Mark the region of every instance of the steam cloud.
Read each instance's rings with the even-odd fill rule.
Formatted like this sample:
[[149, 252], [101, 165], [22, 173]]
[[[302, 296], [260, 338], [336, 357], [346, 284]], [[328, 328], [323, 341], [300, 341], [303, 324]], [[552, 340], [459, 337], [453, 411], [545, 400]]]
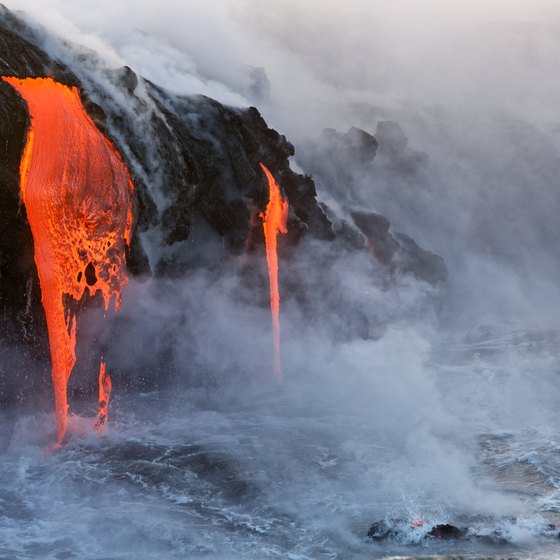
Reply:
[[[556, 319], [552, 302], [558, 300], [557, 218], [559, 214], [560, 128], [555, 114], [560, 92], [560, 76], [552, 70], [560, 52], [560, 12], [554, 1], [468, 1], [459, 6], [443, 0], [379, 2], [352, 0], [346, 2], [164, 1], [154, 3], [20, 0], [6, 3], [10, 9], [23, 9], [38, 23], [73, 42], [97, 50], [109, 66], [129, 65], [140, 74], [180, 94], [202, 93], [233, 105], [256, 104], [270, 123], [296, 144], [295, 166], [314, 173], [320, 197], [333, 205], [361, 207], [387, 215], [396, 229], [410, 234], [423, 246], [444, 256], [451, 274], [444, 294], [410, 278], [398, 278], [390, 288], [382, 288], [380, 267], [351, 255], [330, 254], [319, 242], [304, 242], [293, 261], [281, 265], [283, 352], [288, 407], [308, 409], [309, 422], [328, 422], [331, 442], [366, 467], [354, 499], [373, 504], [398, 503], [422, 502], [428, 494], [433, 503], [466, 511], [505, 513], [524, 509], [520, 503], [479, 489], [472, 474], [479, 424], [522, 429], [535, 422], [554, 422], [555, 372], [548, 353], [541, 359], [510, 355], [495, 376], [503, 375], [501, 386], [482, 366], [473, 373], [471, 365], [447, 367], [441, 356], [465, 330], [475, 340], [478, 333], [524, 325], [550, 326]], [[120, 350], [107, 358], [124, 370], [129, 359], [146, 364], [144, 374], [156, 376], [160, 356], [166, 356], [166, 366], [180, 380], [212, 377], [236, 404], [253, 394], [267, 402], [269, 387], [263, 365], [271, 362], [269, 335], [257, 325], [269, 325], [266, 285], [259, 297], [233, 265], [230, 276], [195, 271], [182, 282], [131, 284], [125, 297], [119, 331]], [[373, 134], [379, 121], [399, 121], [411, 149], [427, 153], [430, 159], [420, 173], [405, 177], [382, 167], [352, 169], [349, 161], [345, 200], [332, 190], [320, 132], [326, 126], [342, 131], [356, 125]], [[336, 293], [383, 327], [366, 340], [344, 340], [349, 326], [338, 317]], [[282, 440], [286, 457], [276, 466], [279, 451], [271, 440], [269, 456], [262, 456], [263, 467], [295, 480], [302, 465], [295, 447]], [[302, 287], [308, 305], [303, 309], [289, 283], [290, 276], [307, 278]], [[301, 488], [292, 487], [291, 493], [274, 499], [297, 503]], [[242, 391], [235, 383], [241, 378], [252, 380]], [[431, 304], [437, 296], [442, 301], [440, 311]], [[146, 315], [152, 320], [134, 327]]]

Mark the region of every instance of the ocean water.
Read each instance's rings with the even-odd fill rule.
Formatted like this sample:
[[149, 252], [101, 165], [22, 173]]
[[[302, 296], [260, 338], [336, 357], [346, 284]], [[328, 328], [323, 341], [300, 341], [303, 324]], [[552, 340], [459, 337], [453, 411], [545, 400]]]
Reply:
[[[487, 327], [450, 337], [428, 352], [422, 368], [437, 399], [425, 403], [441, 421], [425, 423], [409, 410], [415, 402], [420, 412], [425, 393], [411, 385], [410, 401], [385, 388], [385, 407], [369, 396], [383, 391], [379, 386], [366, 390], [347, 372], [348, 383], [335, 384], [331, 376], [322, 385], [315, 378], [305, 383], [288, 374], [284, 386], [178, 389], [123, 395], [115, 388], [108, 431], [100, 436], [85, 413], [71, 417], [68, 442], [58, 451], [49, 447], [54, 438], [54, 417], [47, 407], [30, 413], [13, 408], [3, 411], [0, 463], [0, 558], [5, 559], [230, 559], [362, 559], [431, 558], [552, 559], [560, 557], [560, 447], [554, 407], [558, 333], [549, 330], [503, 331]], [[426, 536], [433, 524], [449, 523], [468, 529], [467, 539], [444, 541]], [[395, 529], [392, 538], [376, 543], [366, 537], [371, 522], [383, 520]], [[90, 404], [77, 402], [76, 409], [85, 411]]]

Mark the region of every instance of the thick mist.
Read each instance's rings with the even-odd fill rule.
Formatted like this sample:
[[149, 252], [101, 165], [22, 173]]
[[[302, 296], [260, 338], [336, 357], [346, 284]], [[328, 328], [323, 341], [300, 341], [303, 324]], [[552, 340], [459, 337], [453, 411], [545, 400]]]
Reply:
[[[295, 143], [294, 167], [314, 176], [319, 198], [342, 217], [355, 208], [381, 213], [423, 247], [444, 257], [450, 274], [446, 286], [433, 287], [408, 275], [392, 275], [362, 252], [343, 252], [338, 245], [307, 239], [280, 264], [283, 387], [273, 384], [270, 320], [264, 250], [207, 270], [193, 269], [180, 280], [151, 278], [142, 284], [132, 278], [112, 330], [101, 330], [95, 310], [84, 318], [81, 340], [92, 339], [120, 375], [113, 403], [114, 432], [108, 435], [110, 445], [126, 439], [173, 442], [186, 433], [202, 446], [206, 440], [225, 447], [273, 506], [283, 514], [343, 542], [343, 548], [357, 546], [365, 525], [376, 518], [429, 518], [442, 523], [462, 515], [541, 517], [526, 496], [507, 491], [490, 472], [506, 465], [489, 457], [487, 438], [547, 429], [558, 421], [556, 310], [559, 273], [557, 219], [560, 209], [560, 123], [556, 111], [560, 81], [554, 66], [560, 52], [560, 10], [551, 1], [412, 2], [276, 2], [240, 1], [79, 2], [24, 0], [6, 3], [9, 8], [25, 10], [27, 20], [68, 41], [97, 51], [107, 68], [130, 65], [137, 73], [178, 94], [205, 94], [226, 104], [258, 107], [268, 123]], [[373, 162], [359, 162], [343, 151], [332, 157], [326, 127], [345, 133], [352, 125], [376, 136], [381, 142]], [[389, 150], [378, 133], [383, 120], [400, 123], [399, 152]], [[28, 420], [17, 423], [9, 449], [37, 442]], [[220, 240], [199, 242], [195, 223], [192, 251], [220, 251]], [[158, 405], [151, 402], [150, 390], [163, 387], [172, 394]], [[140, 392], [147, 405], [139, 407], [124, 395]], [[63, 52], [58, 40], [45, 40], [50, 54]]]
[[342, 162], [352, 179], [353, 202], [386, 215], [395, 227], [445, 257], [452, 271], [450, 286], [468, 294], [468, 307], [485, 311], [497, 298], [501, 300], [492, 312], [502, 317], [504, 307], [525, 320], [528, 306], [546, 314], [549, 299], [557, 296], [553, 278], [558, 272], [554, 222], [559, 205], [554, 182], [559, 170], [557, 100], [560, 94], [560, 79], [553, 68], [560, 52], [560, 15], [553, 1], [541, 1], [444, 3], [436, 0], [419, 3], [404, 0], [392, 3], [352, 1], [341, 5], [337, 3], [222, 1], [213, 3], [164, 1], [155, 5], [126, 2], [79, 3], [18, 1], [7, 7], [26, 10], [34, 20], [68, 40], [97, 50], [110, 66], [130, 65], [136, 72], [177, 93], [203, 93], [225, 103], [243, 106], [254, 103], [269, 122], [296, 144], [296, 159], [304, 170], [319, 176], [319, 196], [328, 199], [331, 193], [322, 182], [317, 164], [310, 169], [307, 146], [318, 141], [322, 130], [331, 127], [343, 132], [354, 125], [374, 134], [379, 120], [399, 121], [409, 141], [409, 147], [427, 154], [430, 159], [421, 176], [378, 177], [384, 170], [353, 168], [353, 161]]

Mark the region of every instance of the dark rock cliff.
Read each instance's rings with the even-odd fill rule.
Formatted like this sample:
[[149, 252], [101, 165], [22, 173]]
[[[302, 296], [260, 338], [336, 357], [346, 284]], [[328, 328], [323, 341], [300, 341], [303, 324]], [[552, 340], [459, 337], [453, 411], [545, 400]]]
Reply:
[[[30, 27], [0, 5], [0, 76], [33, 77], [49, 76], [65, 84], [78, 87], [86, 110], [99, 128], [107, 135], [119, 150], [132, 173], [136, 196], [136, 225], [127, 259], [129, 272], [140, 279], [150, 276], [176, 277], [197, 266], [219, 266], [227, 257], [262, 250], [263, 238], [258, 215], [268, 201], [268, 186], [258, 163], [263, 162], [271, 170], [289, 200], [288, 234], [279, 246], [286, 256], [305, 237], [335, 244], [345, 250], [369, 252], [393, 272], [411, 273], [431, 283], [442, 281], [446, 270], [440, 258], [419, 248], [409, 237], [389, 234], [388, 224], [372, 229], [371, 224], [379, 219], [356, 211], [349, 217], [338, 217], [317, 199], [313, 178], [293, 172], [288, 161], [295, 147], [283, 136], [268, 126], [256, 108], [231, 108], [204, 96], [177, 96], [136, 75], [128, 66], [109, 71], [93, 53], [67, 44], [72, 66], [52, 58], [41, 48], [45, 32]], [[36, 360], [46, 361], [48, 354], [44, 316], [33, 255], [33, 241], [19, 192], [19, 166], [29, 121], [26, 106], [12, 88], [0, 80], [0, 297], [0, 311], [3, 317], [0, 337], [14, 347], [22, 348], [21, 368], [34, 367]], [[379, 142], [360, 129], [354, 129], [340, 138], [332, 131], [333, 152], [344, 150], [364, 164], [374, 159]], [[10, 362], [4, 359], [0, 376], [0, 400], [10, 392]]]

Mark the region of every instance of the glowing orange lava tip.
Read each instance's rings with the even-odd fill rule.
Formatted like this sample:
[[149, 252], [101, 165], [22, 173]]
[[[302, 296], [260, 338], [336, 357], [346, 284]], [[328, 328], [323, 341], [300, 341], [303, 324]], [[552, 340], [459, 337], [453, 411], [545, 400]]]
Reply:
[[107, 422], [108, 414], [108, 408], [112, 385], [111, 378], [106, 372], [106, 364], [102, 358], [100, 365], [99, 382], [99, 397], [98, 406], [97, 427], [101, 430], [103, 430]]
[[[129, 172], [118, 152], [97, 128], [84, 109], [77, 88], [64, 85], [49, 78], [24, 78], [3, 77], [26, 102], [31, 119], [20, 167], [20, 187], [34, 241], [35, 259], [40, 282], [50, 344], [57, 422], [57, 442], [61, 442], [66, 432], [67, 418], [67, 382], [75, 363], [76, 314], [65, 302], [69, 296], [78, 302], [86, 292], [92, 296], [101, 291], [107, 310], [112, 300], [118, 310], [123, 288], [127, 282], [125, 267], [125, 245], [129, 244], [133, 223], [133, 186]], [[102, 384], [108, 402], [110, 379], [107, 375]]]
[[264, 230], [270, 289], [270, 301], [272, 317], [272, 321], [274, 356], [274, 375], [279, 384], [282, 380], [282, 376], [280, 352], [280, 323], [279, 319], [280, 301], [278, 278], [277, 233], [287, 233], [288, 201], [282, 198], [280, 187], [269, 170], [264, 164], [259, 163], [267, 179], [269, 187], [269, 200], [265, 212], [261, 214]]

